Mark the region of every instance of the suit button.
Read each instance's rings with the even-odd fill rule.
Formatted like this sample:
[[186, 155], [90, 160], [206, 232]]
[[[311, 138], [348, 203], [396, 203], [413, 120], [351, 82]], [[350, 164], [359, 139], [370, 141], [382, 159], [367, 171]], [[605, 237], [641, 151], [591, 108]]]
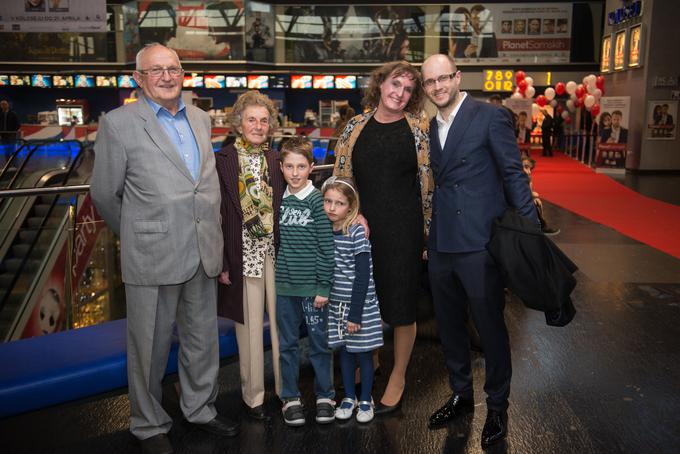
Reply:
[[200, 218], [196, 218], [196, 223], [200, 223]]
[[462, 213], [462, 209], [461, 211], [460, 209], [456, 211], [456, 214], [461, 215]]
[[461, 160], [461, 164], [462, 162], [464, 164], [466, 161], [465, 157], [464, 159], [463, 157]]
[[455, 185], [454, 183], [454, 188], [458, 188], [459, 186], [459, 185], [457, 182]]
[[438, 189], [440, 188], [440, 185], [436, 185], [435, 188]]
[[194, 194], [198, 194], [198, 192], [199, 192], [197, 188], [194, 190]]

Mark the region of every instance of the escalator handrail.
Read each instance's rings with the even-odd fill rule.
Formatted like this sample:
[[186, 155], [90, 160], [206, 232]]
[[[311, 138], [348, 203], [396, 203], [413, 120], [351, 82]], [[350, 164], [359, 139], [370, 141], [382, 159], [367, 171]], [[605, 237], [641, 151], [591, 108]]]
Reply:
[[[12, 291], [20, 278], [37, 242], [38, 241], [33, 241], [30, 245], [10, 283], [0, 302], [0, 312], [3, 310], [12, 293]], [[43, 231], [59, 199], [58, 195], [52, 201], [49, 208], [43, 217], [37, 229], [36, 240]], [[76, 167], [85, 149], [81, 146], [76, 158], [72, 161], [67, 172], [64, 177], [62, 183], [65, 186]]]
[[14, 152], [7, 161], [0, 172], [0, 180], [2, 179], [9, 170], [11, 166], [11, 164], [16, 158], [22, 150], [28, 146], [27, 142], [22, 140], [21, 142], [22, 142], [21, 146], [14, 151]]

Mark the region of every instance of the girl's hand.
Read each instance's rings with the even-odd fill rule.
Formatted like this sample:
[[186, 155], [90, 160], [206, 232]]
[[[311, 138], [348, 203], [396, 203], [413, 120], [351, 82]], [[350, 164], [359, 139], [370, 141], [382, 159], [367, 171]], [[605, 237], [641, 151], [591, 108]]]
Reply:
[[225, 285], [231, 285], [231, 282], [229, 278], [229, 272], [223, 272], [219, 274], [218, 278], [218, 282]]
[[348, 333], [352, 334], [357, 332], [361, 329], [361, 325], [348, 321], [347, 324], [347, 329]]
[[315, 298], [314, 303], [314, 307], [317, 308], [321, 308], [326, 304], [327, 304], [329, 300], [327, 297], [322, 297], [324, 296], [317, 295]]

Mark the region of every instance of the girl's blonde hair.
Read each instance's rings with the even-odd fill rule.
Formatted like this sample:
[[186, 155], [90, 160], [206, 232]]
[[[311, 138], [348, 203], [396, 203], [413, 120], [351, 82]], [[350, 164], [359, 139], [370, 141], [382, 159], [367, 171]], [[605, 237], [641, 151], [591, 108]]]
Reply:
[[322, 187], [322, 194], [325, 194], [328, 190], [332, 189], [337, 191], [347, 198], [349, 205], [349, 209], [347, 217], [344, 220], [342, 224], [342, 231], [344, 235], [348, 234], [348, 228], [356, 219], [359, 213], [359, 209], [360, 205], [358, 193], [352, 178], [331, 176], [324, 183]]

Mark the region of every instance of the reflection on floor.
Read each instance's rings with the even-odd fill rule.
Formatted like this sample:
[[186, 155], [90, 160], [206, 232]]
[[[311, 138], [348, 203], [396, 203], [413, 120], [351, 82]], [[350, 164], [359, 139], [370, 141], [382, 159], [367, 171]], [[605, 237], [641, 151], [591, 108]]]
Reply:
[[[508, 441], [487, 452], [537, 453], [675, 453], [680, 445], [680, 427], [677, 422], [680, 402], [680, 261], [629, 239], [620, 234], [546, 203], [548, 219], [563, 232], [554, 239], [580, 266], [574, 298], [578, 317], [566, 328], [546, 327], [542, 314], [525, 309], [517, 300], [509, 300], [506, 311], [513, 351], [513, 377]], [[477, 409], [473, 417], [435, 431], [427, 430], [428, 415], [450, 395], [438, 341], [424, 336], [417, 341], [409, 373], [402, 411], [360, 427], [355, 421], [322, 427], [312, 422], [297, 430], [283, 426], [276, 399], [268, 393], [266, 407], [275, 417], [270, 426], [242, 419], [242, 434], [233, 440], [221, 440], [189, 428], [182, 420], [172, 384], [165, 386], [165, 406], [176, 420], [170, 435], [177, 452], [184, 453], [337, 453], [482, 453], [479, 440], [486, 412], [483, 391], [484, 356], [476, 355], [474, 361]], [[109, 453], [138, 452], [139, 447], [127, 431], [129, 412], [125, 389], [117, 393], [50, 408], [0, 421], [0, 438], [3, 452]], [[218, 410], [242, 418], [237, 363], [232, 362], [221, 368]], [[302, 382], [305, 403], [312, 409], [312, 372], [308, 362], [303, 363]], [[374, 397], [379, 398], [388, 378], [384, 373], [377, 381]], [[382, 370], [389, 371], [391, 349], [384, 349]], [[268, 376], [268, 390], [274, 388], [271, 371]]]

